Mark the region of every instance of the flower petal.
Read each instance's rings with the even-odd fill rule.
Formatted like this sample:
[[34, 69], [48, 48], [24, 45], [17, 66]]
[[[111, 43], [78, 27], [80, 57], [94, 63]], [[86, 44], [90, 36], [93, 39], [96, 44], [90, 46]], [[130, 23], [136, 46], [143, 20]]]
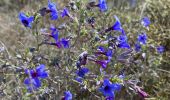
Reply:
[[45, 65], [43, 64], [40, 65], [36, 67], [36, 72], [39, 72], [37, 73], [42, 72], [45, 70]]
[[41, 86], [41, 82], [38, 78], [34, 78], [33, 81], [34, 86], [37, 88], [39, 88]]
[[29, 78], [27, 78], [24, 80], [24, 84], [29, 85], [31, 83], [31, 79]]
[[44, 71], [45, 72], [38, 73], [38, 75], [40, 78], [44, 78], [48, 77], [48, 73]]
[[28, 18], [28, 22], [33, 22], [34, 21], [34, 17], [32, 16], [31, 16]]
[[20, 20], [24, 20], [28, 17], [22, 12], [20, 12], [19, 14], [19, 18]]

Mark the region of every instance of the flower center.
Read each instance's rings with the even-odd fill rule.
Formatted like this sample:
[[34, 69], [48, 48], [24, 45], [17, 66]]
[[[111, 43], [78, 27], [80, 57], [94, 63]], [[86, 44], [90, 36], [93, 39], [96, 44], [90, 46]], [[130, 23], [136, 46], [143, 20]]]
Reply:
[[23, 26], [28, 26], [29, 22], [26, 20], [22, 20], [22, 23], [25, 25]]
[[37, 72], [33, 72], [31, 75], [33, 79], [34, 78], [38, 77], [38, 73]]
[[110, 87], [109, 86], [105, 86], [104, 90], [107, 91], [111, 90], [110, 89]]

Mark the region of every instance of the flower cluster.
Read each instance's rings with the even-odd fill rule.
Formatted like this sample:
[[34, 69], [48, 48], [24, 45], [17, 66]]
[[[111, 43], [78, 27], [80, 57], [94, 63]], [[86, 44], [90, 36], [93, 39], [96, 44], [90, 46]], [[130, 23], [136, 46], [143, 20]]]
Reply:
[[[93, 35], [98, 36], [97, 41], [95, 41], [96, 45], [89, 51], [85, 51], [84, 44], [82, 47], [83, 52], [76, 58], [76, 64], [66, 66], [71, 66], [72, 72], [69, 68], [66, 72], [62, 66], [62, 77], [67, 77], [66, 81], [64, 81], [66, 84], [70, 82], [72, 84], [70, 81], [74, 80], [79, 81], [75, 84], [85, 85], [87, 90], [87, 86], [92, 81], [96, 80], [102, 83], [102, 85], [98, 84], [95, 88], [97, 90], [102, 93], [106, 100], [114, 100], [116, 91], [120, 91], [123, 86], [126, 86], [121, 84], [130, 84], [127, 82], [131, 79], [124, 80], [125, 76], [124, 74], [125, 70], [126, 70], [124, 66], [127, 66], [127, 70], [131, 63], [135, 63], [133, 55], [137, 55], [135, 54], [143, 50], [143, 47], [147, 47], [149, 44], [149, 36], [146, 31], [139, 31], [135, 37], [135, 41], [130, 41], [128, 31], [127, 34], [125, 28], [122, 24], [118, 16], [114, 15], [115, 22], [110, 26], [100, 30], [102, 32], [97, 32], [96, 23], [95, 17], [91, 16], [94, 14], [86, 14], [86, 11], [80, 10], [80, 20], [77, 20], [77, 16], [74, 20], [73, 14], [70, 11], [72, 6], [77, 6], [78, 10], [82, 4], [71, 2], [67, 9], [65, 6], [62, 10], [58, 10], [58, 8], [56, 4], [50, 0], [48, 0], [48, 5], [40, 9], [35, 15], [31, 16], [22, 12], [19, 13], [19, 19], [25, 27], [33, 28], [32, 25], [35, 21], [38, 22], [38, 17], [47, 17], [52, 21], [60, 19], [60, 15], [62, 19], [72, 19], [67, 22], [78, 30], [75, 31], [75, 36], [67, 36], [60, 33], [64, 32], [58, 28], [56, 24], [49, 24], [47, 31], [42, 34], [42, 35], [49, 39], [42, 40], [40, 44], [53, 45], [60, 49], [59, 50], [67, 48], [69, 57], [60, 60], [67, 63], [67, 61], [73, 62], [74, 60], [70, 61], [72, 52], [74, 53], [76, 43], [84, 38], [88, 32], [83, 30], [86, 28], [86, 22], [92, 26], [87, 28], [92, 28], [94, 34], [90, 34], [90, 38], [93, 38]], [[25, 69], [25, 73], [28, 77], [24, 79], [24, 83], [29, 91], [38, 90], [42, 85], [41, 79], [46, 79], [49, 75], [45, 69], [45, 64], [41, 64], [35, 68], [37, 69]], [[97, 2], [92, 2], [89, 4], [90, 8], [97, 7], [101, 10], [98, 11], [105, 14], [109, 8], [107, 4], [106, 0], [100, 0]], [[142, 25], [144, 29], [149, 29], [151, 22], [148, 17], [143, 17], [141, 20], [140, 25]], [[148, 96], [148, 94], [142, 90], [139, 86], [130, 83], [133, 87], [135, 91], [144, 97], [144, 98]], [[62, 100], [72, 100], [74, 95], [69, 91], [65, 91]], [[91, 67], [97, 70], [100, 69], [100, 75], [95, 75], [89, 66], [92, 63], [101, 66], [100, 68]], [[161, 54], [165, 51], [165, 47], [161, 45], [154, 47], [157, 52], [157, 54]], [[122, 73], [115, 81], [113, 81], [116, 75], [109, 69], [118, 70]], [[91, 80], [86, 79], [90, 72], [93, 76]], [[113, 64], [113, 60], [117, 68], [108, 66]], [[84, 21], [86, 15], [90, 16], [87, 21]], [[65, 32], [72, 30], [70, 28], [64, 31]], [[120, 60], [126, 62], [119, 64]], [[69, 70], [69, 75], [64, 76], [63, 73], [66, 75]], [[92, 87], [88, 91], [94, 90]], [[69, 89], [66, 86], [65, 90]], [[124, 64], [123, 68], [120, 67]], [[75, 43], [72, 45], [72, 41]], [[39, 14], [41, 16], [36, 16]], [[132, 52], [135, 50], [137, 52]], [[70, 33], [71, 35], [74, 33]], [[75, 75], [72, 77], [70, 76]], [[76, 25], [73, 24], [76, 23]], [[39, 43], [38, 39], [37, 40]], [[56, 80], [51, 80], [54, 81]]]
[[51, 32], [52, 33], [47, 35], [51, 37], [56, 41], [54, 42], [47, 42], [46, 40], [45, 44], [53, 45], [58, 47], [59, 48], [64, 47], [65, 48], [69, 48], [69, 39], [65, 38], [60, 38], [59, 40], [59, 31], [57, 30], [58, 29], [53, 26], [50, 27]]

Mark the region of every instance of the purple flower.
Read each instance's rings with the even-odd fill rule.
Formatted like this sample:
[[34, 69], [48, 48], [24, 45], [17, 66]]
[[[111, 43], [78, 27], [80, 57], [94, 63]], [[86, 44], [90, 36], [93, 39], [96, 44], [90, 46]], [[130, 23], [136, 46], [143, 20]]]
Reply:
[[34, 17], [32, 16], [28, 17], [24, 14], [26, 13], [20, 12], [19, 14], [19, 18], [22, 24], [26, 27], [32, 28], [30, 27], [32, 27], [31, 24], [33, 23], [34, 19]]
[[72, 100], [72, 95], [70, 91], [65, 91], [64, 94], [64, 98], [61, 100]]
[[76, 73], [78, 76], [83, 78], [85, 75], [86, 74], [90, 71], [89, 70], [88, 68], [80, 68]]
[[121, 85], [116, 83], [112, 84], [109, 80], [110, 79], [105, 79], [102, 86], [99, 88], [99, 91], [103, 93], [104, 96], [110, 97], [114, 97], [114, 91], [116, 90], [120, 90], [121, 89]]
[[158, 53], [163, 53], [165, 49], [164, 46], [159, 46], [156, 48]]
[[106, 97], [105, 100], [114, 100], [114, 97]]
[[67, 8], [64, 8], [62, 12], [61, 13], [61, 17], [64, 18], [66, 16], [70, 17], [69, 16], [69, 12]]
[[33, 88], [34, 90], [40, 87], [41, 85], [41, 80], [40, 82], [39, 78], [44, 78], [48, 77], [48, 73], [45, 71], [45, 65], [41, 64], [42, 65], [37, 66], [36, 70], [31, 69], [31, 70], [26, 69], [25, 72], [26, 74], [30, 75], [30, 77], [25, 79], [24, 82], [24, 84], [26, 84], [29, 91], [32, 91]]
[[107, 9], [107, 5], [106, 0], [99, 0], [99, 7], [102, 12], [107, 11], [108, 7]]
[[50, 29], [52, 31], [50, 36], [53, 38], [54, 38], [55, 42], [56, 43], [50, 43], [50, 45], [55, 45], [59, 48], [61, 48], [63, 46], [65, 48], [69, 48], [69, 39], [67, 39], [63, 38], [59, 40], [58, 38], [59, 36], [59, 31], [53, 26], [51, 26]]
[[57, 20], [58, 18], [58, 12], [56, 8], [56, 4], [51, 2], [51, 0], [48, 0], [48, 7], [50, 11], [51, 15], [50, 18], [51, 16], [51, 20]]
[[105, 32], [110, 32], [108, 31], [114, 30], [118, 31], [122, 33], [122, 35], [125, 35], [125, 31], [123, 29], [121, 25], [121, 23], [118, 17], [116, 15], [113, 17], [117, 20], [116, 21], [113, 26], [108, 28], [108, 29], [105, 30]]
[[102, 66], [102, 68], [106, 68], [108, 63], [110, 62], [107, 60], [98, 60], [100, 61], [95, 61], [96, 63]]
[[148, 17], [144, 17], [144, 19], [143, 17], [141, 23], [144, 27], [148, 27], [150, 24], [151, 23]]
[[147, 40], [147, 36], [146, 33], [141, 33], [143, 34], [139, 34], [138, 37], [138, 42], [140, 42], [142, 44], [146, 44]]

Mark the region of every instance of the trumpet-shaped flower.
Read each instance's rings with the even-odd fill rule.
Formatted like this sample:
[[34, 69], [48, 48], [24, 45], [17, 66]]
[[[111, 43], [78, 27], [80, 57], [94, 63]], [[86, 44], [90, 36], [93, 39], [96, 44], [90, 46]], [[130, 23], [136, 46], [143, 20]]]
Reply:
[[142, 44], [146, 44], [147, 40], [147, 36], [146, 33], [141, 33], [143, 34], [139, 34], [138, 37], [138, 42], [140, 42]]
[[158, 53], [163, 53], [165, 49], [164, 46], [159, 46], [156, 48]]
[[123, 28], [122, 29], [121, 23], [118, 17], [116, 16], [113, 17], [117, 20], [116, 21], [112, 27], [112, 30], [116, 30], [122, 32]]
[[52, 32], [51, 31], [51, 36], [55, 39], [56, 43], [58, 41], [59, 31], [53, 26], [51, 26], [50, 29]]
[[99, 0], [99, 7], [102, 12], [107, 11], [108, 7], [107, 6], [106, 0]]
[[27, 77], [24, 81], [24, 82], [26, 85], [29, 91], [30, 90], [31, 91], [36, 89], [40, 87], [41, 87], [41, 82], [39, 78], [44, 78], [48, 77], [48, 74], [45, 70], [45, 65], [41, 64], [42, 65], [37, 66], [36, 70], [31, 69], [31, 70], [26, 69], [25, 72], [26, 74], [30, 75], [28, 79]]
[[125, 35], [121, 35], [117, 38], [118, 42], [118, 47], [121, 48], [125, 48], [129, 49], [130, 47], [130, 46], [127, 41], [127, 36]]
[[61, 17], [64, 18], [66, 16], [70, 17], [69, 16], [69, 12], [67, 8], [64, 8], [62, 12], [61, 13]]
[[151, 23], [148, 17], [144, 17], [144, 19], [143, 17], [141, 23], [144, 27], [148, 27], [150, 24]]
[[50, 14], [51, 20], [57, 20], [58, 18], [58, 12], [56, 6], [57, 5], [49, 0], [48, 1], [48, 7], [50, 11], [51, 15]]
[[32, 28], [31, 27], [33, 26], [31, 25], [34, 20], [34, 17], [32, 16], [28, 17], [24, 14], [26, 13], [21, 12], [19, 15], [19, 18], [22, 24], [26, 27]]
[[69, 40], [64, 38], [63, 39], [62, 37], [61, 42], [64, 48], [69, 48]]
[[104, 96], [110, 97], [114, 97], [114, 91], [117, 90], [117, 91], [121, 89], [121, 85], [116, 83], [113, 83], [113, 84], [108, 80], [110, 79], [105, 79], [102, 86], [99, 88], [99, 91], [103, 93]]

